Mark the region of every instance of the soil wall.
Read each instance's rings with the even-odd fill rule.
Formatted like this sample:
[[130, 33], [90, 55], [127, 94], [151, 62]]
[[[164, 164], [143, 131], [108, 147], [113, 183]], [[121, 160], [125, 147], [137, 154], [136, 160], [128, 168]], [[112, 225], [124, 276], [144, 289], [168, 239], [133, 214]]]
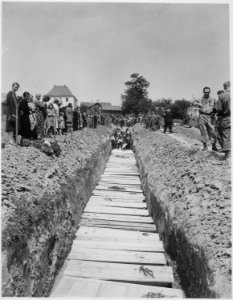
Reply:
[[164, 242], [166, 252], [175, 263], [182, 287], [188, 297], [215, 298], [222, 297], [231, 298], [231, 189], [230, 185], [231, 181], [229, 165], [223, 161], [219, 161], [209, 152], [204, 153], [194, 147], [185, 147], [178, 141], [160, 132], [152, 132], [137, 125], [133, 129], [134, 148], [142, 182], [143, 190], [146, 196], [149, 210], [158, 228], [160, 236]]
[[71, 249], [72, 242], [75, 236], [83, 210], [104, 168], [110, 154], [111, 148], [110, 138], [112, 131], [101, 126], [95, 130], [90, 129], [73, 133], [73, 137], [67, 136], [60, 138], [59, 143], [62, 150], [60, 157], [49, 157], [36, 148], [16, 148], [8, 145], [2, 152], [2, 296], [48, 296], [56, 276]]

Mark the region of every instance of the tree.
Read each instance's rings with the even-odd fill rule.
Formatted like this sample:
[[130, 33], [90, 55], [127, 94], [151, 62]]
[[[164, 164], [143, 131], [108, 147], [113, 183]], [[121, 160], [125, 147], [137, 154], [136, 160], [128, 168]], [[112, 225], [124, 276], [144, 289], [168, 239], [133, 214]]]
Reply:
[[173, 118], [178, 119], [184, 120], [186, 116], [187, 109], [190, 105], [190, 102], [184, 99], [180, 100], [176, 100], [171, 106], [171, 111], [173, 115]]
[[122, 101], [122, 112], [125, 113], [136, 113], [134, 114], [143, 113], [147, 113], [151, 108], [152, 104], [152, 100], [149, 99], [147, 89], [150, 85], [148, 81], [142, 76], [137, 73], [133, 73], [130, 77], [132, 77], [130, 81], [125, 82], [126, 89], [123, 95], [121, 95]]

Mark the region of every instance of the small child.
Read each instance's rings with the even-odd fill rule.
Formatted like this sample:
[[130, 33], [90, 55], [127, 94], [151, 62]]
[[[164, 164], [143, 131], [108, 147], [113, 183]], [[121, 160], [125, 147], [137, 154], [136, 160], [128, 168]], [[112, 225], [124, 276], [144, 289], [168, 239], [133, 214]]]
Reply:
[[52, 103], [51, 102], [48, 106], [47, 111], [47, 117], [45, 122], [46, 134], [47, 137], [52, 137], [51, 134], [55, 132], [55, 127], [54, 129], [55, 123], [55, 111]]

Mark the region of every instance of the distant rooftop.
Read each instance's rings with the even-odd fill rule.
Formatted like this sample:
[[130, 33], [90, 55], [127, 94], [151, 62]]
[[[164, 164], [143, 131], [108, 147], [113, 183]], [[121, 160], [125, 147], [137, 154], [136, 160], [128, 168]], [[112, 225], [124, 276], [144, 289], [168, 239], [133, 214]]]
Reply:
[[92, 106], [97, 104], [101, 105], [103, 111], [109, 110], [110, 111], [119, 111], [121, 110], [121, 106], [112, 105], [110, 102], [102, 102], [96, 101], [98, 102], [82, 102], [81, 101], [80, 106], [87, 106], [88, 108]]
[[53, 97], [74, 97], [74, 96], [66, 85], [54, 85], [54, 86], [46, 95], [46, 96]]

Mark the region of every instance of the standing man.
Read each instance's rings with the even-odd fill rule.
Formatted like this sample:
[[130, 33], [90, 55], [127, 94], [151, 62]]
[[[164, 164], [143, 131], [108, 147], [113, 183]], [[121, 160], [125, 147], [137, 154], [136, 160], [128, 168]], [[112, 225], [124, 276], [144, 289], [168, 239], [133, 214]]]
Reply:
[[212, 149], [213, 151], [217, 151], [216, 144], [215, 146], [216, 140], [216, 135], [214, 126], [212, 123], [212, 119], [213, 109], [215, 105], [216, 102], [214, 98], [210, 97], [210, 93], [211, 91], [209, 87], [204, 87], [203, 92], [203, 97], [199, 100], [195, 100], [195, 105], [199, 107], [199, 114], [198, 121], [199, 127], [201, 134], [201, 138], [203, 145], [203, 151], [208, 150], [207, 145], [209, 139], [212, 144]]
[[222, 151], [225, 152], [225, 159], [227, 159], [230, 157], [231, 145], [231, 118], [230, 103], [231, 99], [230, 92], [230, 81], [226, 81], [223, 85], [225, 92], [221, 94], [220, 94], [216, 104], [216, 109], [220, 120], [219, 123], [222, 140]]
[[14, 82], [12, 85], [12, 90], [8, 92], [6, 99], [7, 108], [6, 125], [6, 131], [8, 134], [9, 140], [9, 144], [14, 145], [18, 144], [19, 124], [19, 114], [18, 116], [19, 108], [19, 100], [16, 95], [16, 93], [18, 90], [20, 86], [18, 82]]
[[166, 133], [167, 129], [168, 128], [169, 128], [169, 132], [172, 133], [173, 118], [172, 116], [171, 109], [168, 108], [163, 115], [164, 119], [164, 133]]
[[[223, 143], [222, 139], [221, 126], [221, 115], [218, 113], [216, 108], [217, 106], [218, 101], [217, 101], [214, 108], [214, 114], [216, 114], [215, 125], [216, 136], [216, 140], [217, 140], [221, 148], [222, 148]], [[217, 92], [217, 96], [221, 95], [223, 92], [224, 94], [224, 90], [220, 90]]]

